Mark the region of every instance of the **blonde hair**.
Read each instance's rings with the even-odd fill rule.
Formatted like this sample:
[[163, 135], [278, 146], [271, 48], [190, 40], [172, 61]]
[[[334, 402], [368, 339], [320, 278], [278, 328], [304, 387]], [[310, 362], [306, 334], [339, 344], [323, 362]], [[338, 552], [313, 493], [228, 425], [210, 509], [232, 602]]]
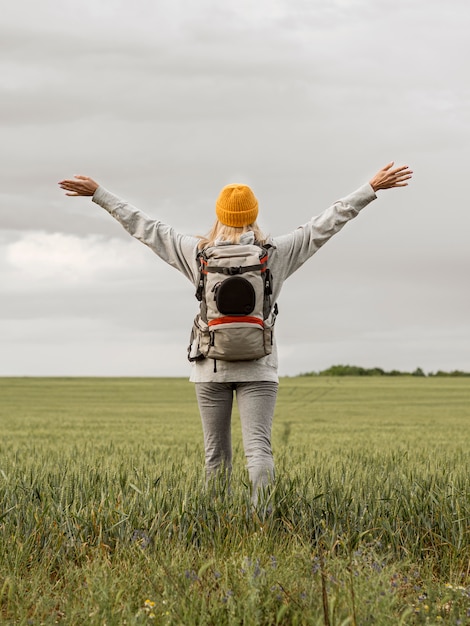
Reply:
[[260, 244], [265, 244], [268, 238], [263, 234], [256, 221], [251, 224], [238, 227], [228, 226], [224, 224], [217, 219], [209, 232], [206, 236], [199, 236], [198, 250], [199, 250], [216, 245], [216, 242], [227, 241], [237, 244], [240, 242], [240, 238], [242, 234], [252, 231], [254, 234], [255, 241]]

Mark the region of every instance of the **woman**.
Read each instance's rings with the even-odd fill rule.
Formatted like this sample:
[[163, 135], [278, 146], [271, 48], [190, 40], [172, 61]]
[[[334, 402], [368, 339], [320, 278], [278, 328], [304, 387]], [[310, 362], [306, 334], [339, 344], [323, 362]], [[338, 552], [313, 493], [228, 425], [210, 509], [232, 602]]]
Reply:
[[[193, 362], [190, 380], [194, 383], [203, 426], [206, 472], [210, 477], [223, 468], [230, 471], [232, 462], [231, 421], [233, 398], [235, 391], [241, 419], [243, 442], [252, 489], [252, 501], [256, 505], [260, 490], [271, 484], [274, 478], [274, 465], [271, 444], [271, 429], [278, 387], [277, 353], [274, 341], [272, 353], [259, 359], [248, 361], [219, 361], [215, 369], [212, 360], [207, 358]], [[74, 179], [60, 181], [59, 186], [70, 196], [92, 196], [93, 201], [109, 212], [133, 236], [148, 246], [162, 259], [180, 271], [196, 286], [201, 276], [197, 256], [200, 250], [221, 242], [241, 244], [266, 243], [257, 223], [258, 203], [251, 189], [244, 185], [227, 185], [221, 192], [216, 203], [216, 222], [205, 239], [179, 234], [167, 225], [151, 218], [117, 197], [86, 176], [75, 176]], [[269, 239], [269, 268], [273, 278], [272, 291], [273, 306], [277, 301], [283, 282], [362, 209], [375, 199], [377, 190], [406, 186], [413, 173], [408, 166], [393, 168], [393, 161], [379, 171], [369, 182], [289, 234]]]

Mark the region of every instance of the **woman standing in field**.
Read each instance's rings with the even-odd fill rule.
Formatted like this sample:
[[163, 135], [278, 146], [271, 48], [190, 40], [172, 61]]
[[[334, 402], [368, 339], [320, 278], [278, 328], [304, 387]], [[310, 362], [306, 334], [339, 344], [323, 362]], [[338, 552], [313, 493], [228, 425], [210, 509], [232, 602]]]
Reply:
[[[92, 196], [93, 201], [109, 212], [133, 236], [148, 246], [163, 260], [181, 272], [197, 287], [201, 279], [199, 252], [216, 245], [231, 244], [268, 244], [268, 266], [272, 277], [271, 292], [272, 309], [269, 313], [275, 318], [275, 306], [284, 281], [291, 275], [350, 220], [357, 216], [362, 209], [377, 197], [375, 191], [407, 185], [412, 173], [408, 166], [393, 168], [393, 161], [379, 171], [369, 182], [289, 234], [267, 240], [257, 226], [258, 202], [251, 189], [245, 185], [229, 185], [223, 188], [216, 202], [216, 221], [206, 239], [176, 233], [171, 227], [146, 215], [105, 189], [88, 176], [78, 176], [58, 183], [68, 196]], [[274, 478], [274, 464], [271, 446], [271, 429], [278, 388], [278, 369], [276, 345], [273, 340], [272, 352], [263, 357], [250, 360], [217, 360], [216, 367], [213, 358], [201, 358], [193, 362], [190, 380], [195, 383], [196, 393], [203, 426], [206, 474], [211, 477], [223, 468], [230, 471], [232, 462], [231, 421], [234, 392], [239, 408], [247, 466], [253, 490], [252, 503], [257, 504], [259, 490], [271, 484]]]

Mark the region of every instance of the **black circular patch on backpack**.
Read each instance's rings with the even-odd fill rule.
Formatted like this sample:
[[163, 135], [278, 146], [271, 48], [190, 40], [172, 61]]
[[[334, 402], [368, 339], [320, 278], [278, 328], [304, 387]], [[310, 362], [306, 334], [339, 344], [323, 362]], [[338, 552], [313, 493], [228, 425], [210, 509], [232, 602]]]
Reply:
[[224, 315], [248, 315], [253, 312], [256, 302], [256, 296], [254, 287], [249, 281], [242, 277], [238, 276], [234, 276], [226, 279], [218, 284], [215, 294], [216, 305], [219, 311]]

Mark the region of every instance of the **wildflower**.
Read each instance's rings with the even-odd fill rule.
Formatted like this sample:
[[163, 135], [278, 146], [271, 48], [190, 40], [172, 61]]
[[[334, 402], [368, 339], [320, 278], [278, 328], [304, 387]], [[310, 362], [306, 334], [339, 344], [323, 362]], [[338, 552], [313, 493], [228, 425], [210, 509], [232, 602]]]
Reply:
[[156, 616], [153, 610], [155, 606], [155, 602], [149, 599], [146, 599], [144, 603], [143, 609], [147, 615], [149, 619], [155, 619]]
[[136, 544], [140, 546], [142, 550], [143, 550], [149, 547], [151, 543], [151, 539], [149, 535], [145, 531], [140, 529], [136, 529], [133, 533], [131, 538], [131, 542]]
[[244, 559], [243, 567], [241, 569], [241, 573], [246, 574], [250, 569], [253, 578], [258, 578], [264, 571], [260, 566], [259, 559], [254, 560], [248, 557]]
[[185, 570], [184, 574], [186, 579], [190, 580], [192, 582], [198, 581], [199, 579], [197, 573], [193, 570]]
[[222, 602], [225, 604], [233, 597], [234, 593], [231, 589], [228, 589], [224, 597], [222, 597]]

